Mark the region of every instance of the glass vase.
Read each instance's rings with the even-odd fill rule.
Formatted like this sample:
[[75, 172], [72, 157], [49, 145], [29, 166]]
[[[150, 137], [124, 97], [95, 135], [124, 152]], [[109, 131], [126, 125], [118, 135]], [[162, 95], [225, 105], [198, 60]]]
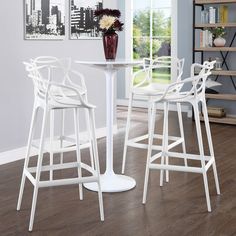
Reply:
[[118, 35], [114, 32], [110, 32], [108, 33], [104, 33], [103, 36], [103, 43], [105, 58], [108, 60], [114, 60], [116, 57], [118, 42]]

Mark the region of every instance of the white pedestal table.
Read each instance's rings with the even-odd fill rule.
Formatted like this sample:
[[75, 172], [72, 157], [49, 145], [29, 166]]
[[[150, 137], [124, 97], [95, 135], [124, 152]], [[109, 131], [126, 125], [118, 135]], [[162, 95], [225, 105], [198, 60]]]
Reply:
[[[106, 81], [106, 125], [107, 129], [106, 146], [106, 168], [105, 173], [101, 175], [101, 186], [102, 192], [120, 192], [129, 190], [135, 187], [136, 183], [134, 179], [128, 176], [115, 174], [113, 167], [113, 116], [114, 108], [113, 110], [114, 102], [114, 81], [116, 73], [119, 69], [126, 67], [130, 67], [142, 64], [142, 61], [123, 60], [119, 59], [118, 60], [90, 61], [76, 60], [75, 63], [89, 66], [100, 69], [105, 73]], [[97, 191], [98, 187], [96, 183], [85, 183], [84, 186], [88, 189], [93, 191]]]

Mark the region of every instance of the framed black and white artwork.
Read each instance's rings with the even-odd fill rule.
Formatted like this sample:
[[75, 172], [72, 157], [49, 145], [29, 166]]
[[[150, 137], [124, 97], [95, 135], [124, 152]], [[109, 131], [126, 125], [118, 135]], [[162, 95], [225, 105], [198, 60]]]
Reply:
[[65, 0], [25, 0], [25, 39], [38, 40], [60, 40], [65, 38]]
[[94, 12], [95, 10], [99, 10], [103, 8], [103, 1], [101, 0], [70, 0], [70, 39], [100, 39], [101, 37], [101, 33], [99, 30], [99, 19], [96, 17], [94, 17]]

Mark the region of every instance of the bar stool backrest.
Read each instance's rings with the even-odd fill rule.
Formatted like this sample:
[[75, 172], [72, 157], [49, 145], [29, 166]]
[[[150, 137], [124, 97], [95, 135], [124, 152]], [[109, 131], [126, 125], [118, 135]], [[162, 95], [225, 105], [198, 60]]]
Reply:
[[176, 80], [174, 81], [180, 81], [182, 77], [183, 73], [184, 61], [185, 61], [183, 57], [183, 59], [179, 59], [175, 57], [169, 56], [161, 56], [163, 57], [159, 57], [153, 60], [153, 64], [152, 62], [154, 68], [168, 68], [170, 70], [170, 74], [172, 69], [176, 70]]
[[[204, 99], [205, 97], [205, 87], [206, 81], [209, 75], [211, 75], [211, 71], [214, 67], [215, 61], [211, 62], [205, 62], [203, 65], [199, 64], [194, 64], [193, 68], [194, 67], [198, 67], [201, 69], [198, 75], [192, 76], [188, 78], [178, 82], [171, 84], [166, 90], [163, 96], [162, 97], [157, 99], [158, 100], [166, 99], [169, 100], [176, 100], [180, 99], [181, 100], [185, 100], [189, 98], [193, 98]], [[189, 84], [192, 86], [188, 86], [186, 87], [191, 88], [183, 92], [181, 91], [184, 85], [187, 85], [185, 84]]]
[[[50, 75], [51, 71], [49, 66], [44, 65], [38, 66], [35, 64], [31, 62], [23, 62], [23, 63], [25, 66], [25, 68], [28, 73], [28, 77], [33, 80], [34, 90], [35, 97], [37, 97], [41, 99], [46, 99], [47, 94], [50, 80], [51, 76]], [[46, 74], [47, 76], [42, 77], [42, 72], [43, 70], [45, 75]]]
[[53, 101], [58, 105], [65, 104], [69, 99], [71, 103], [73, 101], [69, 95], [73, 93], [77, 101], [80, 101], [81, 105], [88, 107], [92, 106], [87, 103], [85, 98], [80, 94], [80, 90], [78, 88], [71, 86], [73, 83], [69, 85], [65, 85], [65, 80], [69, 80], [70, 82], [69, 73], [76, 73], [77, 76], [81, 76], [81, 80], [84, 82], [83, 76], [79, 73], [68, 69], [67, 70], [64, 81], [60, 83], [54, 82], [52, 74], [54, 69], [61, 69], [61, 66], [53, 65], [46, 65], [38, 66], [33, 61], [29, 62], [24, 62], [24, 64], [28, 73], [28, 77], [32, 79], [34, 87], [35, 98], [47, 103]]
[[[42, 66], [44, 65], [53, 66], [54, 70], [53, 71], [53, 81], [61, 83], [66, 84], [66, 76], [71, 68], [71, 58], [59, 58], [52, 56], [40, 56], [33, 59], [31, 59], [31, 62], [35, 64], [37, 66]], [[41, 72], [42, 74], [42, 71]]]
[[[200, 81], [197, 86], [198, 86], [197, 89], [197, 93], [199, 94], [201, 93], [205, 98], [206, 79], [207, 81], [207, 79], [210, 74], [211, 74], [211, 70], [213, 69], [216, 62], [217, 61], [213, 61], [211, 62], [206, 61], [202, 64], [204, 65], [198, 64], [193, 64], [192, 66], [194, 69], [198, 67], [200, 70], [199, 75], [204, 77], [200, 80]], [[208, 75], [208, 76], [203, 76], [206, 74]], [[192, 68], [191, 69], [192, 71]]]
[[[145, 58], [143, 60], [143, 68], [146, 69], [151, 67], [151, 70], [149, 70], [149, 75], [146, 79], [148, 80], [148, 83], [155, 83], [157, 82], [153, 81], [153, 74], [156, 73], [160, 73], [158, 74], [165, 73], [169, 73], [171, 77], [173, 75], [175, 76], [174, 81], [180, 81], [182, 77], [184, 64], [184, 59], [179, 59], [175, 57], [167, 56], [163, 56], [155, 59]], [[176, 72], [176, 74], [172, 74], [172, 72], [173, 68]]]
[[[37, 65], [37, 66], [44, 65], [48, 65], [52, 66], [53, 69], [51, 74], [53, 83], [54, 82], [56, 82], [75, 87], [79, 90], [84, 92], [85, 93], [87, 92], [87, 88], [85, 82], [85, 80], [83, 74], [79, 73], [79, 72], [72, 69], [72, 62], [71, 58], [58, 58], [51, 56], [40, 56], [36, 58], [31, 61]], [[74, 79], [77, 82], [73, 82]]]

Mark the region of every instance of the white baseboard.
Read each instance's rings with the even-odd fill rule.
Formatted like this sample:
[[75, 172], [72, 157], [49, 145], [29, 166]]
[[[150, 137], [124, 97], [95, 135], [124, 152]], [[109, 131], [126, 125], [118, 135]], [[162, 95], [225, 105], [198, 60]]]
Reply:
[[[145, 101], [139, 100], [135, 100], [133, 101], [133, 105], [134, 107], [143, 108], [148, 108], [147, 106], [147, 102]], [[116, 101], [116, 105], [124, 106], [128, 106], [128, 99], [117, 99]], [[181, 108], [182, 108], [182, 112], [184, 112], [188, 113], [188, 116], [191, 115], [191, 108], [187, 105], [182, 105]], [[172, 104], [171, 103], [169, 107], [170, 111], [177, 111], [176, 106]], [[157, 105], [157, 109], [162, 110], [163, 110], [163, 105], [164, 104], [160, 103]]]
[[[12, 162], [22, 159], [25, 157], [26, 150], [26, 146], [24, 147], [23, 147], [7, 151], [0, 153], [0, 165], [6, 164]], [[36, 155], [35, 150], [36, 149], [32, 148], [31, 156], [32, 156]]]
[[[0, 165], [6, 164], [12, 162], [23, 159], [25, 158], [26, 148], [26, 146], [19, 148], [3, 152], [0, 153]], [[96, 135], [97, 139], [101, 138], [106, 137], [106, 127], [104, 127], [96, 130]], [[34, 156], [37, 155], [37, 149], [36, 149], [32, 147], [31, 151], [30, 156]], [[86, 132], [82, 132], [80, 135], [80, 136], [82, 140], [86, 140], [87, 135]], [[113, 129], [113, 133], [117, 133], [117, 125], [114, 125]], [[75, 135], [69, 135], [72, 137]], [[46, 142], [48, 142], [47, 140]], [[48, 145], [47, 143], [46, 145]]]

